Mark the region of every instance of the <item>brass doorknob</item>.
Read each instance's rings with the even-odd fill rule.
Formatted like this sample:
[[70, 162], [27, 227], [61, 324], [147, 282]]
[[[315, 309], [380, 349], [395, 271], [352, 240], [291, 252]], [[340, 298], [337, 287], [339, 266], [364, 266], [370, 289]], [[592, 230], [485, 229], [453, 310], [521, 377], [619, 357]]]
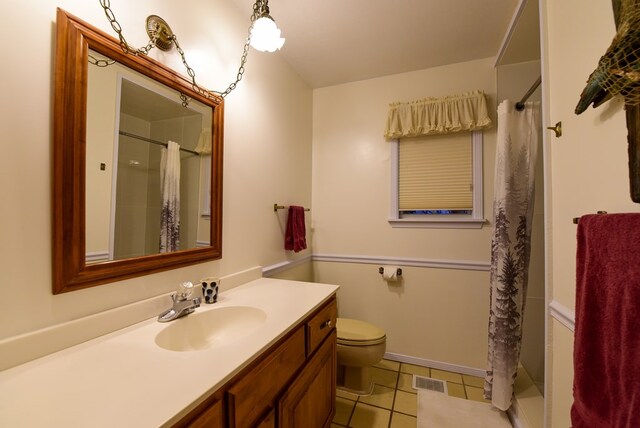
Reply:
[[555, 126], [551, 127], [547, 127], [547, 129], [552, 130], [555, 132], [556, 139], [562, 136], [562, 122], [560, 121], [555, 124]]

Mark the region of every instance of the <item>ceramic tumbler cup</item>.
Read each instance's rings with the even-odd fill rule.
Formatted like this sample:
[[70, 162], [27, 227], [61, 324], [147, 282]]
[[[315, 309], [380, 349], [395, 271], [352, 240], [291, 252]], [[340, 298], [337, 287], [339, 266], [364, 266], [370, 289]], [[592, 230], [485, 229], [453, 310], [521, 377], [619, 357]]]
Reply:
[[217, 302], [219, 285], [220, 280], [216, 277], [208, 277], [201, 280], [203, 296], [205, 303], [210, 304]]

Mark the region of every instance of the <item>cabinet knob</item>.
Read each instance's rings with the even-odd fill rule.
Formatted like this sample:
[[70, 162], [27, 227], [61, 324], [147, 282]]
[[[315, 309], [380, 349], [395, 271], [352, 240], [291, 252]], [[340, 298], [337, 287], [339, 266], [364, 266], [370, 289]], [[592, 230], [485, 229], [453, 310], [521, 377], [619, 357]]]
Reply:
[[325, 329], [323, 328], [327, 327], [331, 328], [332, 324], [332, 322], [329, 318], [329, 320], [327, 320], [320, 325], [320, 329]]

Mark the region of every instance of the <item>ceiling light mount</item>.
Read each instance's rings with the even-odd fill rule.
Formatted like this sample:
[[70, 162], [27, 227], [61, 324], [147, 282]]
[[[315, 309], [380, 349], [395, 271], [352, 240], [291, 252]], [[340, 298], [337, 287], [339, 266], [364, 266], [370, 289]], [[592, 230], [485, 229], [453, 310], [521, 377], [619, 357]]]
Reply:
[[149, 15], [146, 20], [146, 30], [148, 35], [151, 40], [155, 39], [155, 46], [162, 51], [169, 51], [173, 46], [174, 34], [166, 21], [157, 15]]

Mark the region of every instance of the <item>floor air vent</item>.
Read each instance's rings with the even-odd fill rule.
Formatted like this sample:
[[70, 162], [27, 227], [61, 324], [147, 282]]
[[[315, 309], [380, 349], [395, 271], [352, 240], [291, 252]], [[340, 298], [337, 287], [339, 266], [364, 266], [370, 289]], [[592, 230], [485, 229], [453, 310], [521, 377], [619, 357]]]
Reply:
[[444, 381], [436, 379], [415, 375], [413, 375], [412, 386], [415, 389], [431, 390], [432, 391], [448, 394], [447, 384]]

